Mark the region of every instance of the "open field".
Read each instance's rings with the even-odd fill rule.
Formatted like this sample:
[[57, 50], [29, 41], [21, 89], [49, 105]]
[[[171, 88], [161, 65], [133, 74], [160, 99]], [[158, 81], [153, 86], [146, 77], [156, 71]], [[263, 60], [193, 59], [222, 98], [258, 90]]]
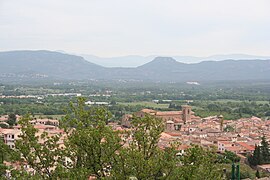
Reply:
[[[226, 103], [229, 102], [239, 102], [239, 103], [244, 101], [240, 100], [236, 100], [230, 99], [219, 99], [215, 101], [211, 101], [214, 102]], [[268, 101], [252, 101], [255, 102], [258, 104], [267, 104], [270, 102]]]
[[128, 105], [131, 106], [137, 106], [137, 105], [146, 107], [151, 108], [168, 108], [169, 106], [169, 104], [159, 104], [152, 102], [143, 101], [141, 102], [136, 102], [124, 103], [120, 102], [116, 104], [118, 104], [128, 106]]

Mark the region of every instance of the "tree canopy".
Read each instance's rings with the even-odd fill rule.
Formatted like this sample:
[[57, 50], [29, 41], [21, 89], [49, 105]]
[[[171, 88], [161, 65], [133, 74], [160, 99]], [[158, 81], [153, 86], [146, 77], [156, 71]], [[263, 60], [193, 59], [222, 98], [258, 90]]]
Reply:
[[[77, 103], [71, 103], [67, 110], [67, 114], [61, 124], [66, 133], [50, 136], [45, 132], [41, 133], [31, 125], [29, 116], [25, 116], [19, 123], [22, 127], [21, 139], [16, 142], [16, 148], [17, 156], [14, 156], [14, 161], [20, 162], [22, 169], [12, 169], [12, 176], [29, 179], [87, 179], [90, 175], [100, 179], [128, 179], [133, 177], [139, 179], [221, 179], [222, 173], [222, 168], [215, 168], [218, 162], [217, 157], [213, 151], [204, 149], [198, 146], [193, 146], [183, 155], [177, 156], [179, 142], [172, 143], [163, 150], [158, 145], [160, 136], [164, 129], [163, 120], [150, 116], [132, 118], [132, 129], [128, 131], [118, 131], [114, 130], [107, 124], [111, 117], [110, 113], [105, 108], [90, 108], [84, 105], [85, 99], [79, 98]], [[23, 168], [26, 163], [32, 171], [27, 171]]]

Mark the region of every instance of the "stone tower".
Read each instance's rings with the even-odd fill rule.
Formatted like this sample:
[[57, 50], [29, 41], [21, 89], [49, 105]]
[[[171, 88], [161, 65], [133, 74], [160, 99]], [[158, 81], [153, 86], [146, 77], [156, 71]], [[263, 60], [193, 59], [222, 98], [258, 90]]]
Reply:
[[219, 114], [218, 119], [220, 123], [220, 131], [223, 131], [224, 129], [224, 119], [222, 115], [220, 115]]
[[185, 105], [182, 106], [182, 110], [183, 116], [182, 114], [183, 117], [182, 118], [184, 122], [185, 123], [191, 121], [191, 106]]

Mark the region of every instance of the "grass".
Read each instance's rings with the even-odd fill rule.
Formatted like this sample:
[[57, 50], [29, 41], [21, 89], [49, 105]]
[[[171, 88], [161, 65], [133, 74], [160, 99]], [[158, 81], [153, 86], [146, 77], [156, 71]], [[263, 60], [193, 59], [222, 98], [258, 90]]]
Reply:
[[[240, 102], [238, 103], [243, 102], [243, 100], [239, 100], [227, 99], [218, 99], [220, 100], [212, 101], [210, 102], [218, 102], [222, 103], [233, 102]], [[270, 102], [268, 101], [253, 101], [256, 102], [258, 104], [267, 104]]]

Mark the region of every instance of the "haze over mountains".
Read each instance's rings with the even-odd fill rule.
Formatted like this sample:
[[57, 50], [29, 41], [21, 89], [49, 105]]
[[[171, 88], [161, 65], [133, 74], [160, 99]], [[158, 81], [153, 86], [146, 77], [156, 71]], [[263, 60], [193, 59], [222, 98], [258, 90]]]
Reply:
[[[156, 55], [146, 56], [142, 56], [134, 55], [115, 57], [105, 58], [91, 55], [81, 54], [81, 56], [85, 58], [87, 61], [106, 67], [137, 67], [147, 63], [151, 61], [156, 57], [160, 57]], [[237, 60], [244, 60], [265, 59], [270, 59], [270, 56], [260, 56], [241, 54], [227, 54], [223, 55], [216, 55], [205, 57], [185, 56], [169, 56], [175, 59], [176, 61], [186, 63], [198, 63], [204, 61], [218, 61], [230, 59]]]
[[[207, 61], [191, 64], [182, 63], [170, 57], [156, 57], [149, 62], [140, 66], [131, 68], [116, 67], [112, 68], [105, 67], [86, 61], [83, 57], [57, 52], [41, 50], [43, 51], [20, 51], [0, 52], [0, 65], [1, 69], [0, 74], [0, 81], [17, 81], [33, 79], [58, 80], [117, 80], [157, 82], [168, 82], [207, 81], [232, 80], [270, 80], [270, 58], [267, 60], [234, 60], [212, 61]], [[211, 57], [215, 60], [221, 60], [217, 58]], [[136, 61], [136, 57], [131, 57], [135, 59]]]

